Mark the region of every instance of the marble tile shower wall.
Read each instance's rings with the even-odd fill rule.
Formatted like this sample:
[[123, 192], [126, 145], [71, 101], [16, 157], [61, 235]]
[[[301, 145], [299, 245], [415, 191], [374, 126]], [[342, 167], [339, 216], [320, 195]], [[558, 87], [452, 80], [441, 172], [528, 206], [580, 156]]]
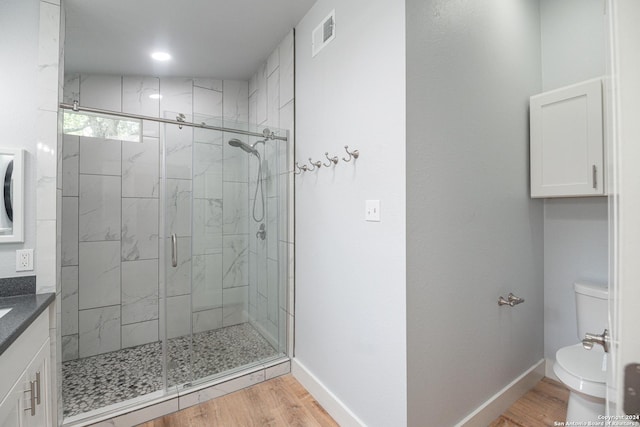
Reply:
[[[159, 257], [160, 175], [160, 138], [166, 141], [167, 228], [178, 235], [179, 266], [167, 272], [166, 308], [168, 338], [186, 335], [192, 330], [198, 332], [246, 322], [248, 318], [248, 160], [246, 155], [223, 144], [222, 133], [184, 128], [143, 121], [141, 143], [65, 135], [63, 142], [62, 177], [62, 336], [63, 360], [85, 357], [155, 341], [160, 337], [160, 312], [164, 304], [158, 283], [165, 263]], [[177, 113], [200, 115], [248, 122], [248, 82], [210, 79], [164, 78], [98, 75], [70, 75], [65, 77], [64, 102], [79, 100], [81, 105], [150, 116], [174, 118]], [[190, 220], [192, 191], [194, 214], [193, 234]], [[161, 100], [148, 98], [152, 93], [161, 93]]]
[[[265, 184], [267, 230], [279, 230], [276, 232], [268, 232], [265, 240], [251, 238], [258, 230], [260, 223], [250, 220], [249, 310], [251, 321], [277, 348], [292, 354], [294, 308], [293, 299], [294, 284], [293, 263], [293, 174], [292, 170], [294, 147], [294, 33], [291, 31], [252, 77], [249, 83], [249, 122], [253, 125], [276, 127], [289, 132], [289, 144], [270, 142], [264, 146], [259, 146], [267, 160], [268, 165], [274, 166], [265, 173], [267, 178]], [[255, 185], [257, 168], [253, 158], [249, 166], [250, 188]], [[291, 338], [286, 349], [281, 346], [288, 341], [282, 339], [288, 334]], [[254, 194], [250, 193], [251, 205]]]

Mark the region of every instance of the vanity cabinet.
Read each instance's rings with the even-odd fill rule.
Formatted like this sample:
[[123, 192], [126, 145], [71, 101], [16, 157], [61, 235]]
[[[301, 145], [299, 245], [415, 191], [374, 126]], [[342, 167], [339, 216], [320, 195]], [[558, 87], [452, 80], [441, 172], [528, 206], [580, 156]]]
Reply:
[[602, 196], [606, 194], [604, 178], [604, 149], [602, 80], [597, 78], [530, 97], [530, 160], [531, 198], [555, 197]]
[[46, 309], [0, 357], [0, 412], [0, 427], [44, 427], [52, 425], [50, 383], [50, 342], [48, 334], [48, 313]]

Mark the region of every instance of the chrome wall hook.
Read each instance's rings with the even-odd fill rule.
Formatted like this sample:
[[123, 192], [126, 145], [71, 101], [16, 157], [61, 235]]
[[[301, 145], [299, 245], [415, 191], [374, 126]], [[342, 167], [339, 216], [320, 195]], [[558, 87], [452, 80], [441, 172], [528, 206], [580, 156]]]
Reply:
[[329, 160], [329, 163], [323, 163], [323, 166], [328, 167], [332, 165], [333, 163], [334, 167], [338, 162], [339, 160], [338, 156], [330, 157], [327, 155], [330, 153], [326, 152], [325, 153], [326, 158]]
[[298, 172], [294, 172], [294, 174], [299, 175], [303, 172], [305, 172], [309, 170], [308, 166], [307, 165], [299, 166], [298, 162], [296, 160], [295, 165], [295, 166], [298, 170]]
[[[325, 157], [328, 161], [326, 163], [321, 160], [314, 161], [311, 157], [308, 158], [309, 164], [300, 165], [296, 160], [295, 165], [294, 174], [299, 175], [304, 172], [308, 172], [315, 171], [323, 167], [328, 168], [332, 166], [336, 166], [339, 162], [340, 158], [336, 155], [337, 156], [330, 156], [328, 151], [324, 153]], [[359, 156], [359, 150], [349, 151], [349, 146], [345, 144], [344, 148], [349, 157], [341, 159], [345, 162], [349, 162], [353, 159], [357, 159]]]
[[359, 156], [359, 151], [357, 150], [353, 150], [351, 153], [348, 149], [348, 145], [345, 145], [344, 148], [348, 155], [349, 153], [349, 158], [343, 158], [342, 160], [346, 162], [350, 162], [352, 158], [357, 159]]
[[309, 171], [313, 171], [317, 169], [320, 169], [322, 165], [322, 162], [320, 161], [313, 162], [311, 158], [309, 158], [309, 161], [312, 166], [314, 166], [314, 168], [313, 169], [309, 169]]

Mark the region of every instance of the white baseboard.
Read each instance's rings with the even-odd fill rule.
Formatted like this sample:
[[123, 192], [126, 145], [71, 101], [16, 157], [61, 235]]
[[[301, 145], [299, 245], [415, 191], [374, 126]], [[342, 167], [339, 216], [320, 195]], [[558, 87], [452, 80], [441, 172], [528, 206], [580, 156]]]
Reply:
[[505, 387], [457, 424], [456, 427], [480, 427], [488, 425], [497, 418], [510, 406], [523, 395], [537, 384], [545, 375], [545, 360], [542, 359], [532, 366], [526, 371]]
[[366, 425], [339, 399], [314, 375], [302, 364], [295, 358], [291, 360], [291, 373], [307, 390], [340, 426], [345, 427], [363, 427]]
[[559, 378], [558, 378], [553, 370], [553, 366], [555, 363], [555, 359], [547, 358], [546, 361], [545, 372], [545, 376], [549, 378], [558, 382], [561, 382]]

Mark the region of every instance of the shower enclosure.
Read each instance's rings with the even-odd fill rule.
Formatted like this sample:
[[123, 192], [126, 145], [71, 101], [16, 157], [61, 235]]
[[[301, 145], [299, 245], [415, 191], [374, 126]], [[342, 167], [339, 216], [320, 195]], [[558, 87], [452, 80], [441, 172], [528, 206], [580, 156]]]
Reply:
[[248, 372], [287, 357], [288, 251], [288, 212], [289, 184], [286, 173], [289, 148], [286, 130], [256, 126], [220, 118], [165, 111], [161, 119], [80, 107], [64, 111], [62, 239], [63, 243], [62, 300], [62, 386], [64, 418], [68, 422], [168, 394], [182, 392], [242, 372]]

